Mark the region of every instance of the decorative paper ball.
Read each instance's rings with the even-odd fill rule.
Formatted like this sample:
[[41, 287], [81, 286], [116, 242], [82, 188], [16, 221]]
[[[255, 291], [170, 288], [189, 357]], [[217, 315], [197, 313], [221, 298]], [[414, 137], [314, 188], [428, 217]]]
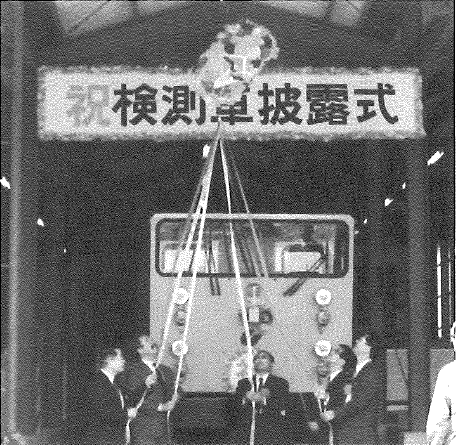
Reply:
[[267, 29], [248, 20], [242, 24], [227, 25], [224, 31], [217, 35], [217, 41], [213, 42], [208, 50], [200, 56], [197, 71], [202, 94], [208, 99], [213, 100], [218, 104], [233, 105], [241, 99], [242, 94], [248, 91], [250, 83], [266, 62], [277, 57], [279, 51], [275, 39]]

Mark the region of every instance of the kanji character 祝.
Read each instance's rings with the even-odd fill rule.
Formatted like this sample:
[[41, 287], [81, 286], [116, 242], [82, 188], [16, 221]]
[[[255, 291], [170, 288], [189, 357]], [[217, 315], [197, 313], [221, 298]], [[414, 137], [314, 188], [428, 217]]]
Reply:
[[88, 126], [93, 122], [100, 126], [110, 126], [110, 119], [104, 117], [103, 112], [104, 109], [109, 107], [109, 85], [89, 85], [85, 86], [81, 85], [70, 85], [65, 98], [77, 100], [67, 111], [67, 115], [74, 118], [74, 127]]

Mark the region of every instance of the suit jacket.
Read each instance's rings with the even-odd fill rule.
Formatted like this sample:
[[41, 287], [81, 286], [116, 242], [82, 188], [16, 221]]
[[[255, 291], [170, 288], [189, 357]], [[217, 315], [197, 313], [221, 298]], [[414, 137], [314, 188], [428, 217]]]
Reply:
[[346, 385], [352, 383], [352, 375], [348, 375], [345, 371], [341, 371], [333, 380], [329, 382], [327, 387], [327, 391], [329, 395], [329, 399], [327, 405], [327, 410], [336, 410], [342, 407], [345, 403], [346, 399], [346, 395], [344, 389]]
[[92, 377], [87, 385], [86, 391], [85, 418], [86, 416], [84, 439], [85, 443], [92, 445], [125, 445], [125, 428], [127, 421], [127, 413], [126, 408], [122, 406], [122, 401], [117, 387], [109, 381], [106, 375], [99, 370]]
[[352, 385], [352, 393], [351, 400], [340, 407], [335, 409], [335, 418], [330, 422], [333, 426], [335, 438], [335, 442], [339, 445], [344, 444], [349, 444], [353, 445], [360, 444], [369, 445], [378, 443], [377, 432], [377, 424], [383, 395], [381, 381], [379, 373], [373, 363], [370, 362], [364, 366], [353, 380]]
[[145, 394], [144, 402], [139, 409], [137, 415], [131, 422], [132, 439], [139, 435], [159, 437], [166, 436], [167, 432], [167, 427], [166, 412], [161, 412], [157, 411], [159, 404], [164, 403], [171, 400], [174, 392], [175, 374], [170, 368], [162, 364], [157, 367], [157, 382], [148, 389], [145, 383], [146, 377], [152, 373], [150, 369], [142, 360], [134, 363], [128, 364], [124, 372], [118, 375], [117, 381], [125, 396], [126, 403], [128, 407], [135, 407]]
[[[283, 444], [287, 443], [288, 432], [285, 418], [287, 413], [286, 411], [289, 400], [289, 383], [284, 379], [270, 374], [263, 386], [269, 390], [269, 394], [265, 405], [261, 402], [256, 402], [256, 419], [255, 440], [256, 444]], [[233, 402], [233, 411], [234, 429], [232, 433], [232, 437], [235, 443], [249, 443], [252, 415], [252, 402], [245, 399], [245, 394], [252, 388], [249, 379], [242, 379], [238, 383]]]
[[[334, 379], [328, 382], [327, 389], [327, 393], [329, 394], [329, 398], [325, 408], [328, 410], [336, 410], [344, 405], [346, 397], [344, 390], [345, 385], [351, 383], [352, 379], [352, 375], [349, 375], [342, 370]], [[321, 409], [325, 407], [321, 407], [318, 400], [314, 397], [314, 402], [310, 409], [307, 421], [317, 422], [319, 426], [319, 431], [312, 433], [312, 437], [313, 443], [319, 443], [324, 442], [328, 443], [329, 437], [329, 427], [327, 423], [320, 418]]]

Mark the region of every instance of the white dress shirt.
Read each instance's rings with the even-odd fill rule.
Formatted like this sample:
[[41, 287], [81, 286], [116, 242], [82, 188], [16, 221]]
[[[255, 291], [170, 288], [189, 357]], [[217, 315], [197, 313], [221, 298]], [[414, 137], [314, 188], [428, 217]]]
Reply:
[[118, 393], [120, 398], [122, 409], [124, 409], [124, 399], [122, 394], [120, 390], [114, 383], [114, 381], [115, 375], [110, 372], [109, 370], [105, 369], [101, 369], [101, 372], [106, 375], [112, 385], [114, 386]]
[[331, 373], [329, 377], [329, 382], [333, 381], [336, 377], [336, 376], [343, 370], [340, 369], [336, 370], [332, 372]]
[[437, 379], [429, 411], [426, 429], [428, 439], [428, 443], [432, 445], [457, 444], [457, 361], [453, 361], [442, 368], [439, 373]]
[[[268, 373], [266, 374], [256, 374], [256, 386], [258, 392], [260, 388], [260, 387], [265, 385], [267, 379], [269, 375]], [[265, 404], [266, 406], [266, 398], [263, 398], [262, 402], [264, 406]]]
[[[257, 388], [257, 392], [258, 391], [261, 385], [265, 385], [267, 379], [269, 375], [268, 373], [266, 374], [256, 374], [255, 377], [255, 388]], [[246, 402], [246, 400], [244, 397], [242, 400], [242, 401], [243, 406]], [[263, 403], [265, 406], [266, 402], [266, 399], [264, 399]]]
[[142, 362], [147, 365], [150, 369], [151, 371], [155, 371], [155, 363], [154, 361], [150, 361], [148, 360], [142, 359]]
[[367, 359], [363, 361], [359, 363], [359, 362], [357, 363], [354, 375], [354, 377], [356, 377], [362, 368], [367, 364], [371, 362], [371, 359]]
[[114, 384], [114, 381], [115, 375], [110, 372], [109, 370], [105, 369], [101, 369], [101, 371], [109, 380], [111, 384]]
[[269, 375], [268, 373], [266, 374], [256, 374], [256, 385], [257, 389], [259, 389], [261, 385], [265, 385], [267, 379]]

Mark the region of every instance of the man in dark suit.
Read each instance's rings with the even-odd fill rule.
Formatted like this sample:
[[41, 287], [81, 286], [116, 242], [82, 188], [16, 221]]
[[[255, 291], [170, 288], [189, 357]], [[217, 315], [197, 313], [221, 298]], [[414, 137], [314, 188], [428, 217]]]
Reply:
[[167, 423], [167, 412], [174, 408], [177, 398], [174, 393], [175, 374], [169, 367], [161, 364], [157, 366], [156, 362], [158, 351], [158, 345], [148, 336], [144, 335], [139, 337], [136, 343], [137, 360], [127, 364], [126, 370], [118, 378], [118, 383], [125, 395], [127, 405], [137, 413], [130, 423], [131, 445], [163, 445], [169, 443]]
[[84, 427], [85, 431], [83, 441], [88, 445], [125, 445], [125, 428], [127, 421], [127, 412], [122, 394], [119, 388], [113, 383], [116, 375], [124, 369], [125, 360], [120, 349], [116, 348], [104, 349], [99, 355], [98, 362], [98, 368], [87, 385], [86, 392], [86, 403], [84, 408], [86, 413], [86, 421]]
[[340, 445], [374, 445], [378, 443], [377, 424], [383, 395], [380, 374], [371, 360], [371, 353], [373, 345], [372, 335], [367, 334], [356, 339], [353, 350], [357, 357], [357, 363], [352, 384], [352, 389], [344, 405], [334, 410], [330, 410], [321, 414], [322, 418], [330, 422], [333, 428], [335, 444]]
[[332, 346], [328, 359], [330, 366], [330, 373], [323, 385], [318, 388], [315, 394], [315, 403], [310, 407], [308, 425], [313, 434], [311, 442], [316, 443], [329, 443], [329, 437], [332, 433], [329, 430], [329, 424], [320, 418], [320, 414], [327, 410], [336, 410], [345, 404], [347, 396], [347, 387], [352, 384], [353, 375], [356, 367], [357, 358], [349, 345], [342, 344]]
[[251, 428], [253, 401], [255, 408], [255, 444], [285, 444], [289, 441], [286, 423], [286, 411], [289, 400], [289, 383], [284, 379], [270, 373], [275, 359], [269, 352], [261, 350], [254, 356], [254, 365], [255, 373], [253, 377], [254, 389], [252, 386], [250, 380], [246, 378], [239, 381], [234, 398], [234, 418], [235, 426], [232, 435], [233, 442], [237, 444], [249, 443]]

